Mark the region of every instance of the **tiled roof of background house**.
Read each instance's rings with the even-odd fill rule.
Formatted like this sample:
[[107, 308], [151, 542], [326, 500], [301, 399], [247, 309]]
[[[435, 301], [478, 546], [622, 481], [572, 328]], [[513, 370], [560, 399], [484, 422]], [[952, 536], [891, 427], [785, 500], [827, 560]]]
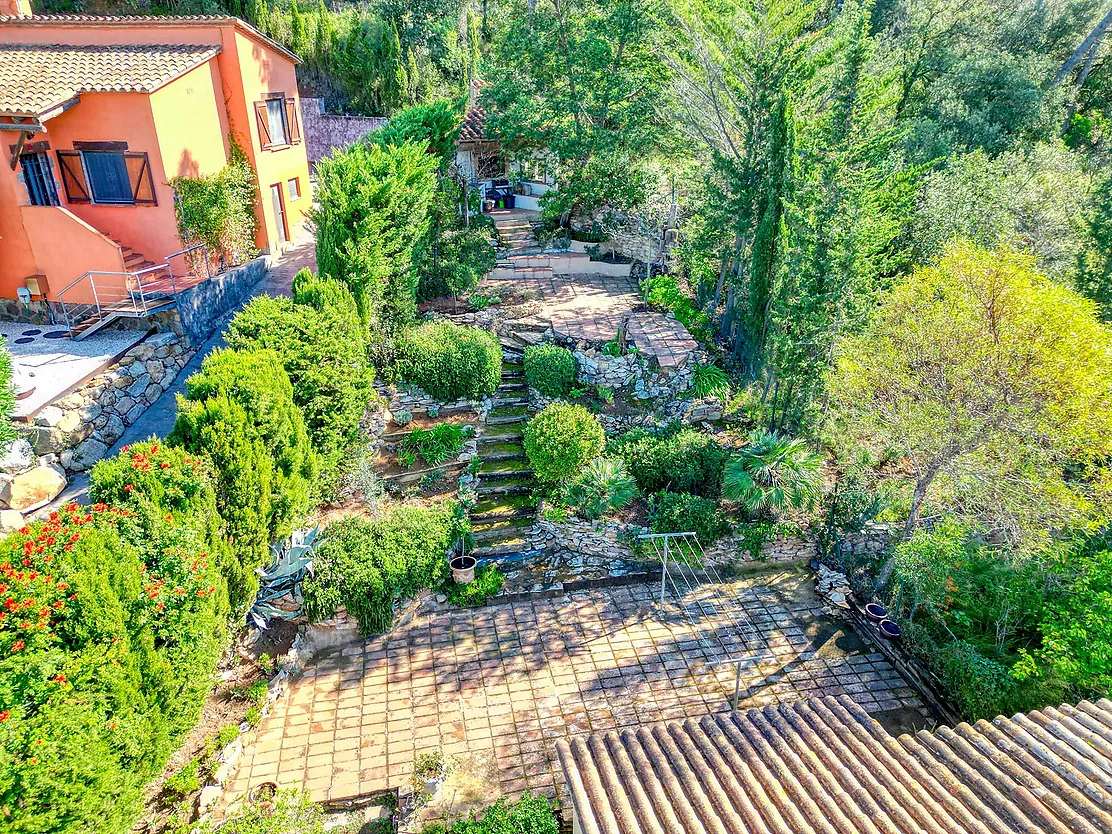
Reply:
[[468, 108], [463, 120], [458, 141], [462, 143], [480, 143], [486, 140], [485, 134], [486, 110], [476, 104]]
[[219, 45], [99, 45], [95, 46], [0, 44], [0, 114], [38, 116], [84, 92], [151, 92], [215, 56], [220, 50]]
[[1112, 830], [1112, 702], [1104, 699], [987, 721], [893, 737], [846, 696], [705, 717], [701, 720], [628, 729], [557, 743], [583, 834], [845, 834], [1106, 834]]
[[294, 53], [263, 34], [244, 20], [230, 15], [137, 15], [35, 14], [28, 16], [0, 15], [0, 26], [27, 27], [83, 27], [102, 26], [128, 28], [138, 26], [150, 28], [233, 26], [253, 39], [265, 44], [299, 64], [301, 59]]

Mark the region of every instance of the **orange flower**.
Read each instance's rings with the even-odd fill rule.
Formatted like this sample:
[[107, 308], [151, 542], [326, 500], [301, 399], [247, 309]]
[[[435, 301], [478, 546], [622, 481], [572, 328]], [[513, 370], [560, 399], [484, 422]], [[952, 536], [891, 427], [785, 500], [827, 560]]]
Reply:
[[0, 713], [0, 723], [8, 720], [11, 714], [9, 710], [2, 710]]
[[12, 651], [19, 651], [23, 649], [25, 645], [24, 640], [16, 640], [12, 645]]

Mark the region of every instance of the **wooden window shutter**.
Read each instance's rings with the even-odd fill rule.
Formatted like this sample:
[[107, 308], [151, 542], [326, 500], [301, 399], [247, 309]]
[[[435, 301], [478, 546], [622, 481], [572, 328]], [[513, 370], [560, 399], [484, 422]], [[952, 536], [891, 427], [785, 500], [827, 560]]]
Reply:
[[295, 98], [285, 98], [285, 105], [288, 139], [291, 145], [300, 143], [301, 139], [300, 128]]
[[270, 134], [269, 123], [265, 101], [257, 101], [255, 104], [256, 117], [261, 147], [266, 148], [273, 144]]
[[157, 205], [157, 201], [153, 186], [153, 179], [149, 163], [148, 154], [144, 153], [126, 153], [124, 156], [133, 198], [136, 204], [147, 205]]
[[68, 203], [90, 203], [91, 201], [79, 151], [59, 150], [56, 153]]

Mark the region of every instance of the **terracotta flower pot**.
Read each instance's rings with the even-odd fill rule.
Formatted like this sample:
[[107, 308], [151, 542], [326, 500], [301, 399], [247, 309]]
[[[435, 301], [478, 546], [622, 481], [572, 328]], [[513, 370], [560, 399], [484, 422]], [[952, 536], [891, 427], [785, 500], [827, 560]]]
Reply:
[[888, 618], [888, 613], [885, 607], [876, 603], [869, 603], [864, 607], [864, 612], [867, 618], [874, 622], [879, 622]]
[[475, 577], [475, 569], [478, 561], [472, 556], [466, 555], [462, 555], [452, 559], [449, 564], [454, 582], [465, 585], [473, 581]]
[[879, 624], [879, 629], [881, 634], [888, 639], [896, 639], [902, 636], [902, 631], [898, 625], [890, 620], [884, 619]]

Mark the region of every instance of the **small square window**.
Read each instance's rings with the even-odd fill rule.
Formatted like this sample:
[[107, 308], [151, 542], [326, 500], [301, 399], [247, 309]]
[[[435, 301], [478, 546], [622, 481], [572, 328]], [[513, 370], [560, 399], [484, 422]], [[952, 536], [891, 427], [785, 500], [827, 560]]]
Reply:
[[295, 201], [301, 199], [300, 185], [299, 178], [292, 178], [287, 181], [287, 187], [290, 200]]

